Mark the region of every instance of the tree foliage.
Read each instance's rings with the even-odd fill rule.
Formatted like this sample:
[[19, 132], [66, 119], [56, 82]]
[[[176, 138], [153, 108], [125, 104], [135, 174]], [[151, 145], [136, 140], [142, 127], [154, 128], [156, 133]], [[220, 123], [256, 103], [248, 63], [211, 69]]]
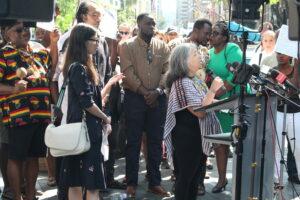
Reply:
[[136, 20], [136, 11], [132, 6], [128, 6], [130, 7], [127, 7], [123, 9], [118, 11], [117, 15], [118, 19], [116, 20], [118, 20], [118, 24], [127, 23], [125, 24], [131, 25], [131, 26], [135, 24]]
[[64, 32], [68, 30], [72, 24], [74, 20], [75, 16], [75, 14], [79, 1], [77, 0], [57, 0], [57, 2], [61, 12], [60, 16], [57, 17], [56, 24], [62, 32]]
[[137, 3], [137, 0], [122, 0], [122, 4], [123, 8], [127, 7], [131, 7]]

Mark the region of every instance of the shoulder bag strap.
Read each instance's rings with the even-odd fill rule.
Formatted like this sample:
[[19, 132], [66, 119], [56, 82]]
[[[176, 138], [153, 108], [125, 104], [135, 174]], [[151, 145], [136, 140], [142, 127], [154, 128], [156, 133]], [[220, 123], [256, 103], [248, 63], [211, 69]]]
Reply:
[[[52, 122], [54, 123], [57, 117], [57, 116], [62, 115], [63, 115], [62, 110], [61, 112], [61, 107], [64, 97], [67, 86], [69, 83], [69, 78], [68, 76], [64, 78], [64, 81], [60, 91], [59, 94], [57, 102], [54, 107], [54, 113], [52, 117]], [[68, 72], [69, 72], [73, 65], [74, 64], [71, 64]]]

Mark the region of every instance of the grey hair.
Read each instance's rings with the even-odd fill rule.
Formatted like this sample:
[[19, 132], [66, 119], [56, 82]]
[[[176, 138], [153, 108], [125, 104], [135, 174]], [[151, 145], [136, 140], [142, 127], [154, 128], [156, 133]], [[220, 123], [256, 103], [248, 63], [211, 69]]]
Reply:
[[173, 82], [180, 78], [182, 78], [188, 76], [189, 69], [188, 66], [188, 58], [190, 54], [191, 50], [195, 49], [196, 51], [197, 49], [196, 45], [189, 43], [183, 43], [185, 44], [181, 44], [174, 48], [170, 56], [169, 63], [169, 68], [166, 75], [166, 87], [170, 92]]

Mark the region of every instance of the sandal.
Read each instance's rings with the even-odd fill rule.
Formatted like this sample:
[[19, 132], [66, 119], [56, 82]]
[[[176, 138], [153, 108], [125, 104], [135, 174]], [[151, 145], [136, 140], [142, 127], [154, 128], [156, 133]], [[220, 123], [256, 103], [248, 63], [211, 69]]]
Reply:
[[206, 193], [204, 184], [199, 184], [198, 187], [198, 191], [197, 195], [200, 196], [201, 196], [205, 195], [205, 191]]
[[56, 181], [54, 177], [48, 177], [47, 184], [49, 187], [53, 187], [56, 186]]
[[1, 194], [1, 199], [4, 200], [13, 200], [13, 195], [12, 191], [8, 188], [4, 188], [3, 191], [2, 196]]

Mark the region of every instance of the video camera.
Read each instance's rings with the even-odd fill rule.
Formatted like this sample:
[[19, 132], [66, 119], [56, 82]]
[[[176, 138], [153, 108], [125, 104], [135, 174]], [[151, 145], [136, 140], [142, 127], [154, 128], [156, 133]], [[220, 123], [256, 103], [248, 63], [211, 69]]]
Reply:
[[[230, 0], [230, 4], [232, 8], [232, 13], [231, 11], [232, 19], [236, 19], [255, 20], [260, 19], [260, 15], [259, 8], [265, 3], [269, 3], [269, 0]], [[289, 39], [291, 40], [300, 41], [300, 0], [288, 0], [289, 23]]]
[[265, 3], [266, 1], [268, 4], [269, 0], [233, 0], [232, 5], [232, 18], [235, 19], [241, 19], [243, 16], [243, 19], [249, 19], [253, 20], [260, 19], [260, 12], [258, 11], [261, 5]]
[[53, 17], [54, 7], [54, 0], [0, 0], [0, 26], [5, 25], [7, 21], [12, 20], [21, 20], [25, 22], [33, 22], [30, 24], [33, 24], [38, 21], [43, 22], [51, 21]]

